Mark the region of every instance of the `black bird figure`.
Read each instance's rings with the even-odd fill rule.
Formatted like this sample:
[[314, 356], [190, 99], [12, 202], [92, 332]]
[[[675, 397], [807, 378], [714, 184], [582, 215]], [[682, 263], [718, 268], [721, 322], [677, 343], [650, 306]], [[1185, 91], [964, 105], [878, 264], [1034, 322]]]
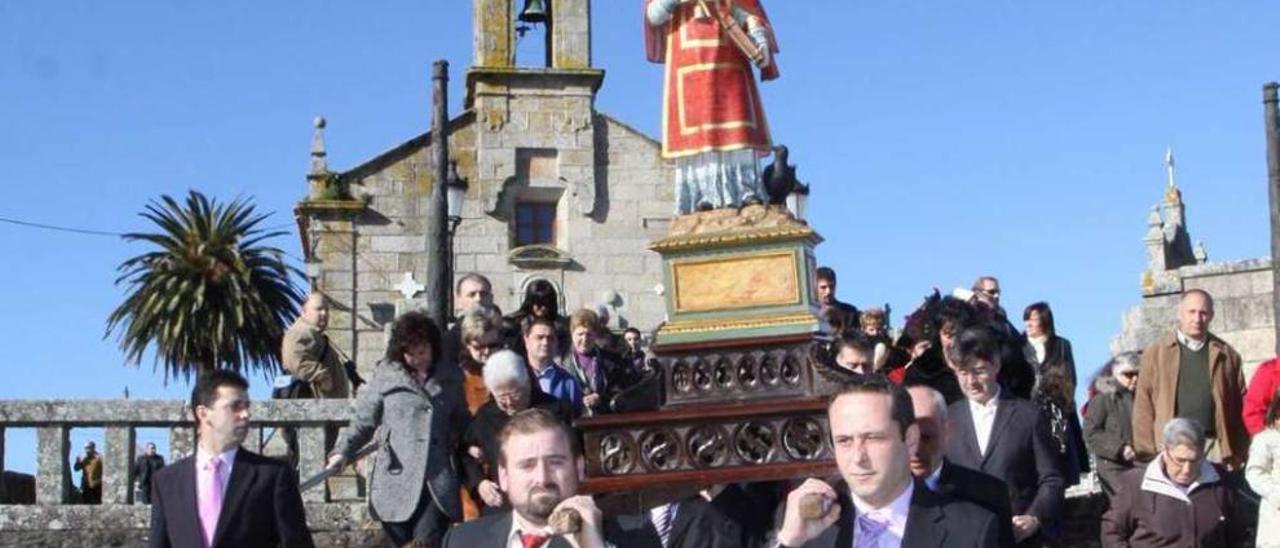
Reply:
[[762, 176], [763, 185], [769, 197], [771, 204], [784, 204], [788, 195], [792, 193], [798, 184], [796, 177], [796, 166], [787, 163], [788, 155], [788, 148], [784, 145], [779, 145], [773, 148], [774, 162], [765, 167]]

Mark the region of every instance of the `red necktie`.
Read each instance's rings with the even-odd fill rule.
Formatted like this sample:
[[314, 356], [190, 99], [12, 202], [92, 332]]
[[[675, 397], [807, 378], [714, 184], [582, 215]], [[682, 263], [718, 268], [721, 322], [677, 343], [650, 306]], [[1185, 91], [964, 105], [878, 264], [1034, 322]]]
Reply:
[[521, 532], [520, 535], [523, 548], [541, 548], [550, 539], [550, 535], [533, 533], [533, 534]]

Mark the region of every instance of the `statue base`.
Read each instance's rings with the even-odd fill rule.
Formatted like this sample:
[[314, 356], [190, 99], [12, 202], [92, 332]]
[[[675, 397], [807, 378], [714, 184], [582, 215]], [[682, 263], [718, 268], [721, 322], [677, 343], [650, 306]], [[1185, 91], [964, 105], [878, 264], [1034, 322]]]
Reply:
[[826, 399], [838, 382], [817, 356], [828, 340], [814, 289], [814, 247], [822, 238], [781, 206], [757, 206], [700, 212], [675, 218], [668, 236], [650, 245], [664, 260], [668, 321], [658, 331], [649, 364], [660, 374], [664, 402], [660, 410], [580, 418], [575, 424], [585, 437], [588, 478], [585, 487], [590, 492], [632, 492], [646, 505], [668, 493], [726, 483], [763, 481], [831, 475], [835, 470], [827, 432]]
[[754, 205], [738, 209], [725, 209], [694, 213], [676, 218], [667, 237], [653, 243], [650, 248], [663, 256], [668, 320], [658, 329], [655, 346], [658, 353], [713, 344], [730, 345], [736, 342], [803, 337], [826, 330], [818, 315], [819, 309], [813, 283], [813, 275], [816, 265], [812, 248], [823, 240], [811, 227], [794, 219], [784, 207]]

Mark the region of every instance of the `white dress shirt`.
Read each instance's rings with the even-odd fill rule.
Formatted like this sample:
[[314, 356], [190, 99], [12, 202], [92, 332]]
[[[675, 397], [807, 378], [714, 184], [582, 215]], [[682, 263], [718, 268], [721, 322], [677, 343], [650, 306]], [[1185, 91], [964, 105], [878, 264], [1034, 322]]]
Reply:
[[1027, 338], [1028, 342], [1032, 348], [1036, 359], [1037, 364], [1043, 364], [1045, 360], [1048, 336], [1037, 336], [1039, 337], [1028, 336]]
[[984, 404], [980, 404], [972, 400], [968, 401], [979, 448], [982, 454], [986, 455], [991, 434], [999, 403], [1000, 389], [998, 385], [995, 394]]
[[222, 460], [223, 475], [221, 484], [224, 503], [227, 495], [227, 489], [231, 476], [232, 468], [239, 448], [238, 446], [219, 454], [215, 455], [207, 452], [202, 448], [197, 448], [196, 457], [196, 472], [197, 500], [200, 500], [199, 486], [201, 485], [201, 478], [207, 474], [211, 474], [212, 470], [207, 469], [207, 465], [214, 456], [218, 456]]
[[1179, 330], [1175, 330], [1177, 339], [1179, 343], [1185, 346], [1193, 352], [1199, 352], [1205, 344], [1205, 339], [1198, 340], [1188, 337]]
[[940, 477], [943, 466], [941, 464], [935, 468], [924, 480], [925, 485], [933, 492], [939, 492]]
[[532, 534], [551, 534], [550, 527], [540, 527], [527, 523], [518, 512], [512, 511], [512, 525], [507, 538], [506, 548], [523, 548], [521, 537], [521, 532]]
[[[856, 515], [849, 517], [856, 520], [856, 516], [868, 514], [880, 521], [887, 521], [888, 527], [879, 538], [876, 544], [876, 548], [901, 548], [910, 508], [910, 503], [914, 490], [914, 480], [907, 482], [907, 488], [896, 498], [886, 506], [879, 508], [873, 508], [855, 494], [850, 493]], [[856, 546], [856, 532], [853, 544]]]

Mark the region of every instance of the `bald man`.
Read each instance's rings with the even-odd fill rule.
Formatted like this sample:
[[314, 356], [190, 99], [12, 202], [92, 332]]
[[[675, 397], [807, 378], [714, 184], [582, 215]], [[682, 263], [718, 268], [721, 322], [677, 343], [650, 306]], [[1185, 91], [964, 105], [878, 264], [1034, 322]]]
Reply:
[[316, 292], [307, 297], [299, 317], [283, 336], [281, 353], [284, 368], [292, 375], [310, 386], [313, 398], [348, 398], [351, 391], [341, 357], [324, 333], [329, 317], [329, 305], [326, 297]]
[[1214, 316], [1214, 300], [1208, 292], [1198, 289], [1183, 292], [1178, 307], [1177, 329], [1143, 351], [1141, 371], [1135, 391], [1133, 409], [1133, 447], [1140, 461], [1148, 461], [1165, 449], [1157, 441], [1157, 435], [1171, 419], [1181, 417], [1194, 419], [1205, 428], [1207, 459], [1239, 471], [1247, 457], [1249, 438], [1243, 419], [1243, 404], [1246, 385], [1240, 355], [1234, 348], [1208, 331]]
[[998, 521], [1000, 546], [1013, 546], [1012, 515], [1007, 484], [994, 476], [957, 465], [947, 460], [945, 454], [949, 437], [947, 405], [942, 393], [927, 385], [919, 384], [906, 387], [912, 399], [916, 425], [920, 432], [919, 444], [909, 455], [909, 463], [913, 475], [933, 491], [976, 504], [996, 515]]

